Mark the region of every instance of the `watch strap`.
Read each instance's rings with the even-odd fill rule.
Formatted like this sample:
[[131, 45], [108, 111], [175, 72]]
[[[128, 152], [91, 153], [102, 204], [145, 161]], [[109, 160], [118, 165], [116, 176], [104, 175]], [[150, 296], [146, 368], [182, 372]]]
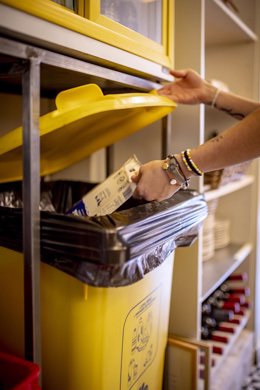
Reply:
[[[171, 173], [174, 177], [174, 179], [171, 178], [170, 183], [171, 185], [176, 184], [180, 185], [184, 189], [188, 188], [189, 184], [189, 181], [185, 176], [181, 168], [177, 159], [174, 155], [169, 155], [162, 165], [162, 169], [167, 173]], [[175, 178], [175, 184], [173, 181]]]

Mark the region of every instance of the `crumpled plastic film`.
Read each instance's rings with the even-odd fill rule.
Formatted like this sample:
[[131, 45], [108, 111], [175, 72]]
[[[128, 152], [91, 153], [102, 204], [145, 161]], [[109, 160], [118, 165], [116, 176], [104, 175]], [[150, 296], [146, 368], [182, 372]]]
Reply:
[[130, 285], [142, 279], [146, 274], [159, 266], [173, 251], [176, 247], [174, 240], [172, 240], [161, 245], [154, 250], [148, 253], [145, 253], [123, 264], [107, 265], [102, 265], [88, 262], [87, 267], [85, 262], [78, 262], [68, 259], [55, 259], [49, 262], [49, 264], [73, 276], [77, 276], [78, 279], [87, 284], [100, 287], [116, 287]]
[[[63, 215], [67, 208], [95, 185], [95, 184], [69, 181], [41, 182], [41, 199], [44, 203], [44, 208], [41, 212], [41, 260], [60, 270], [69, 274], [85, 283], [95, 286], [115, 287], [131, 284], [143, 278], [148, 273], [160, 265], [177, 247], [190, 245], [196, 237], [200, 225], [207, 215], [207, 207], [204, 197], [195, 191], [191, 190], [179, 191], [170, 199], [160, 202], [146, 202], [131, 198], [119, 209], [110, 215], [95, 217]], [[22, 204], [21, 195], [21, 183], [16, 182], [13, 187], [11, 182], [0, 187], [0, 199], [5, 199], [9, 201], [0, 208], [0, 245], [22, 252], [22, 208], [13, 206]], [[10, 196], [7, 195], [9, 186]], [[49, 211], [54, 208], [55, 212]]]

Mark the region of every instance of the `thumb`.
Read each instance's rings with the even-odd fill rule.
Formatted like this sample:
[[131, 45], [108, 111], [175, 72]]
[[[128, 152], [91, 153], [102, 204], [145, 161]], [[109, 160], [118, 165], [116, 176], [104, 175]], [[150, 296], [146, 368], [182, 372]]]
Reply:
[[141, 177], [140, 173], [136, 173], [132, 176], [131, 177], [132, 182], [137, 183], [138, 183]]
[[187, 74], [187, 70], [171, 70], [170, 73], [172, 75], [175, 77], [180, 78], [184, 78]]

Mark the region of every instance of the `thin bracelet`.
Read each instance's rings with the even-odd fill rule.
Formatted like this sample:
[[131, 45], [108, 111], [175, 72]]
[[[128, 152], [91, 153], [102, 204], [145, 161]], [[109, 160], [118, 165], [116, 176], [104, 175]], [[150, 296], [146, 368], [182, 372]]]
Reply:
[[182, 150], [181, 155], [182, 159], [185, 165], [189, 172], [192, 172], [192, 170], [188, 163], [187, 159], [186, 161], [185, 152], [183, 151]]
[[188, 180], [182, 169], [180, 165], [178, 160], [175, 155], [171, 155], [167, 157], [173, 158], [178, 166], [179, 169], [181, 174], [185, 180], [187, 184], [189, 180], [189, 178]]
[[217, 89], [213, 98], [211, 105], [212, 108], [215, 108], [216, 104], [216, 101], [220, 92], [221, 92], [221, 89]]
[[184, 157], [187, 162], [188, 165], [191, 170], [192, 171], [197, 175], [199, 175], [199, 173], [196, 168], [195, 168], [191, 159], [187, 152], [187, 150], [185, 150], [184, 153]]
[[197, 165], [193, 160], [191, 157], [191, 151], [192, 150], [188, 149], [184, 151], [185, 155], [186, 156], [188, 157], [188, 161], [191, 165], [193, 170], [197, 175], [202, 176], [203, 174], [203, 173]]
[[173, 159], [175, 162], [178, 168], [179, 174], [184, 180], [183, 184], [183, 188], [186, 189], [189, 187], [189, 181], [190, 179], [186, 177], [180, 165], [178, 160], [175, 155], [171, 154], [167, 156], [167, 160], [169, 160], [169, 161]]
[[190, 150], [191, 149], [188, 149], [184, 151], [184, 154], [187, 161], [189, 165], [193, 171], [195, 173], [199, 176], [202, 176], [203, 173], [198, 167], [192, 159], [191, 157]]
[[190, 149], [184, 150], [181, 154], [183, 161], [185, 164], [187, 168], [190, 172], [193, 171], [196, 175], [201, 176], [203, 175], [203, 173], [191, 158]]

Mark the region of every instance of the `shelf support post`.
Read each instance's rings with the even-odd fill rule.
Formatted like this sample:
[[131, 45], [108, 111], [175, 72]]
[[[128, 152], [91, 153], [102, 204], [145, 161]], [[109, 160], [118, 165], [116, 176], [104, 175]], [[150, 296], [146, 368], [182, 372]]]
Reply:
[[161, 158], [164, 159], [170, 154], [172, 130], [172, 123], [171, 116], [170, 114], [163, 118], [162, 119], [162, 142], [161, 151], [162, 155]]
[[40, 214], [39, 210], [40, 198], [40, 147], [39, 126], [40, 104], [40, 60], [32, 53], [22, 77], [23, 109], [23, 242], [24, 264], [24, 306], [25, 358], [34, 362], [40, 365], [41, 346], [40, 329]]

